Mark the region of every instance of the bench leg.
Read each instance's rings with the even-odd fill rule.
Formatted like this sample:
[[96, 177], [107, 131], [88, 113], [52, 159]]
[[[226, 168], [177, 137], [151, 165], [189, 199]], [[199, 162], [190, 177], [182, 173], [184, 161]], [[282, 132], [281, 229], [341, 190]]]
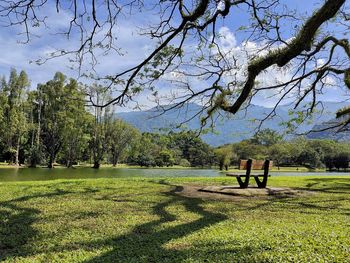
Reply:
[[240, 186], [240, 188], [247, 188], [249, 184], [249, 182], [250, 176], [241, 176], [246, 178], [245, 179], [244, 182], [239, 175], [238, 177], [236, 177], [238, 182]]
[[241, 176], [239, 176], [236, 177], [238, 182], [240, 186], [240, 188], [247, 188], [249, 184], [249, 182], [252, 166], [252, 159], [250, 159], [247, 161], [246, 174], [247, 175], [242, 175], [242, 177], [245, 177], [245, 179], [246, 180], [242, 181]]
[[264, 176], [262, 181], [260, 181], [258, 177], [254, 177], [255, 180], [258, 186], [258, 188], [266, 188], [267, 184], [268, 176]]
[[269, 170], [269, 166], [270, 162], [269, 160], [265, 160], [264, 167], [264, 174], [263, 179], [261, 182], [258, 177], [254, 177], [256, 182], [258, 186], [258, 188], [266, 188], [267, 184]]

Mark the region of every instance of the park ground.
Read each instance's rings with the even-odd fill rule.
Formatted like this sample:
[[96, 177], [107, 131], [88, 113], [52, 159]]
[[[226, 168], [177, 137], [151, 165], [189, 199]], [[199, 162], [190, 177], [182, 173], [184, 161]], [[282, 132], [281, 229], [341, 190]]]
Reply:
[[0, 183], [0, 261], [11, 262], [215, 262], [347, 262], [350, 256], [350, 182], [348, 176], [297, 176], [293, 177], [271, 177], [269, 184], [275, 187], [288, 187], [305, 191], [306, 195], [283, 197], [244, 197], [221, 198], [216, 195], [183, 195], [183, 190], [189, 187], [198, 187], [210, 185], [229, 185], [235, 182], [233, 178], [126, 178], [39, 181], [33, 182]]

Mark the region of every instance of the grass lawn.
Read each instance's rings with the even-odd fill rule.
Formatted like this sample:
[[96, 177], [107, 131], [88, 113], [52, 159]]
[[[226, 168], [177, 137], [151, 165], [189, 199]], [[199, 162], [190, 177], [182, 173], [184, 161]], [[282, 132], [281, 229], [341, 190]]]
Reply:
[[186, 178], [156, 179], [152, 178], [120, 179], [62, 180], [36, 182], [0, 183], [0, 261], [15, 262], [217, 262], [349, 262], [350, 254], [350, 177], [304, 177], [272, 177], [269, 185], [300, 188], [311, 190], [315, 193], [304, 197], [257, 199], [251, 198], [227, 200], [203, 199], [178, 195], [184, 185], [213, 185], [232, 184], [233, 178]]

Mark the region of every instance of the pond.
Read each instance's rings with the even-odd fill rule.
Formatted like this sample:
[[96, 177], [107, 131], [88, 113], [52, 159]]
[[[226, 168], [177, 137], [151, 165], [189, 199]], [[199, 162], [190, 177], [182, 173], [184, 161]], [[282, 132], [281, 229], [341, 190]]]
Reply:
[[[85, 168], [68, 169], [62, 168], [49, 169], [45, 168], [38, 168], [34, 169], [28, 168], [22, 168], [18, 169], [14, 168], [0, 168], [0, 182], [13, 181], [39, 181], [44, 180], [67, 179], [117, 178], [138, 177], [213, 177], [224, 176], [226, 172], [220, 172], [219, 170], [211, 169], [180, 169], [164, 168], [160, 169], [154, 168], [103, 168], [99, 169]], [[275, 171], [271, 172], [271, 176], [300, 176], [311, 175], [315, 176], [340, 175], [345, 175], [350, 176], [350, 172], [345, 173], [329, 172], [282, 172]]]

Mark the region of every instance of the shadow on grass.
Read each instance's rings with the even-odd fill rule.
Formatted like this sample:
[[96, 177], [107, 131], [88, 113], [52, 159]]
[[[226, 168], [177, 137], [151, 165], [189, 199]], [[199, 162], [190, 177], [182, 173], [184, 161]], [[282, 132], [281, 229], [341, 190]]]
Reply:
[[320, 192], [329, 193], [350, 194], [350, 177], [345, 177], [343, 178], [315, 178], [307, 179], [308, 183], [306, 186], [307, 191], [308, 190]]
[[[350, 215], [350, 210], [346, 204], [350, 203], [350, 178], [343, 177], [345, 178], [313, 178], [307, 179], [307, 184], [303, 187], [295, 188], [304, 191], [308, 191], [311, 193], [316, 193], [316, 195], [308, 195], [297, 197], [273, 197], [268, 199], [264, 202], [259, 203], [258, 205], [245, 207], [243, 203], [241, 209], [242, 210], [255, 210], [264, 209], [264, 211], [275, 211], [281, 209], [286, 209], [300, 213], [309, 214], [318, 214], [321, 212], [343, 215]], [[329, 194], [327, 195], [318, 195], [318, 193], [322, 194]]]
[[[160, 193], [168, 199], [160, 203], [156, 203], [153, 209], [153, 213], [159, 217], [159, 219], [136, 226], [132, 231], [124, 235], [113, 238], [80, 244], [80, 246], [88, 249], [100, 247], [112, 247], [111, 251], [91, 259], [85, 262], [158, 262], [163, 259], [166, 261], [172, 261], [187, 257], [194, 250], [189, 248], [169, 249], [164, 247], [169, 241], [188, 236], [200, 230], [225, 220], [227, 217], [220, 213], [209, 212], [203, 209], [201, 205], [205, 202], [200, 199], [185, 197], [176, 194], [184, 189], [180, 186], [173, 186], [163, 181], [153, 183], [174, 187], [169, 192]], [[80, 193], [93, 193], [99, 191], [95, 189], [84, 188], [82, 192], [78, 191], [67, 191], [56, 188], [47, 187], [47, 190], [52, 190], [51, 193], [29, 195], [6, 201], [0, 202], [0, 261], [7, 260], [13, 260], [19, 257], [26, 257], [37, 253], [36, 249], [33, 247], [33, 243], [39, 238], [40, 234], [33, 226], [40, 216], [41, 210], [24, 206], [23, 202], [29, 201], [38, 198], [49, 198], [57, 196]], [[186, 211], [194, 213], [201, 217], [197, 220], [173, 226], [161, 226], [164, 224], [174, 222], [178, 217], [168, 212], [167, 208], [174, 204], [180, 204], [184, 206]], [[70, 250], [70, 247], [60, 247], [58, 251]], [[110, 196], [102, 196], [102, 200], [110, 200]], [[129, 195], [124, 196], [127, 200]]]
[[[22, 207], [20, 202], [24, 202], [38, 198], [47, 198], [75, 193], [74, 192], [62, 190], [55, 187], [54, 192], [43, 194], [37, 194], [24, 196], [7, 201], [0, 202], [0, 261], [1, 261], [15, 257], [24, 257], [33, 254], [33, 249], [31, 245], [31, 241], [34, 241], [39, 234], [32, 226], [36, 221], [40, 213], [38, 209]], [[45, 188], [51, 190], [53, 187], [47, 187]], [[86, 189], [87, 192], [90, 191]]]
[[[251, 244], [247, 247], [236, 244], [230, 250], [227, 241], [221, 244], [217, 243], [193, 244], [193, 242], [186, 243], [186, 237], [199, 231], [205, 235], [204, 229], [228, 219], [223, 213], [209, 212], [202, 207], [207, 202], [199, 198], [181, 196], [177, 193], [184, 189], [180, 186], [171, 185], [163, 181], [158, 181], [154, 183], [173, 188], [169, 191], [161, 193], [165, 198], [165, 202], [155, 203], [151, 212], [159, 218], [150, 222], [146, 222], [135, 227], [130, 232], [120, 236], [89, 242], [74, 243], [74, 246], [66, 245], [56, 247], [49, 252], [62, 252], [80, 248], [87, 251], [109, 248], [109, 251], [85, 261], [89, 263], [104, 262], [177, 262], [191, 258], [200, 261], [216, 261], [223, 254], [230, 254], [251, 255], [263, 249], [256, 244]], [[40, 235], [32, 226], [40, 214], [39, 210], [31, 208], [23, 208], [20, 203], [36, 198], [47, 197], [47, 198], [74, 193], [93, 193], [99, 191], [95, 189], [81, 188], [82, 191], [74, 192], [53, 189], [52, 193], [25, 196], [10, 201], [0, 202], [0, 256], [0, 260], [10, 260], [20, 256], [24, 257], [35, 253], [35, 249], [31, 246], [31, 242]], [[326, 196], [321, 200], [317, 200], [313, 197], [297, 198], [276, 198], [264, 200], [257, 205], [245, 207], [241, 202], [235, 209], [250, 210], [260, 209], [264, 211], [280, 209], [289, 210], [293, 209], [301, 213], [314, 213], [325, 210], [337, 212], [341, 204], [335, 201], [347, 201], [346, 195], [335, 197], [333, 201], [331, 196]], [[345, 178], [318, 178], [310, 180], [304, 189], [330, 193], [337, 191], [343, 194], [350, 192], [349, 180]], [[198, 215], [194, 221], [183, 220], [178, 224], [176, 215], [169, 212], [169, 208], [180, 203], [187, 211]], [[99, 196], [97, 200], [111, 200], [117, 202], [125, 202], [136, 201], [132, 197], [143, 194], [135, 193], [115, 196], [107, 195]], [[174, 243], [170, 246], [171, 242], [184, 237], [185, 243]], [[94, 217], [99, 215], [87, 211], [87, 215], [81, 214], [76, 216], [90, 216]], [[349, 209], [344, 209], [341, 213], [350, 213]], [[234, 243], [235, 239], [228, 242]], [[278, 203], [284, 204], [281, 207]], [[115, 187], [110, 189], [115, 191]], [[213, 236], [213, 231], [209, 231]]]
[[[153, 213], [159, 216], [160, 219], [137, 226], [129, 233], [118, 237], [83, 245], [96, 247], [111, 246], [113, 250], [85, 262], [148, 262], [171, 261], [182, 259], [187, 257], [187, 250], [182, 248], [178, 250], [167, 249], [164, 247], [169, 241], [188, 236], [195, 232], [225, 220], [228, 219], [224, 214], [208, 212], [200, 206], [204, 201], [200, 199], [184, 197], [176, 194], [184, 189], [180, 186], [173, 186], [172, 190], [163, 194], [169, 199], [154, 206]], [[200, 218], [194, 221], [174, 226], [170, 226], [165, 228], [160, 228], [162, 224], [175, 221], [178, 218], [166, 211], [166, 208], [175, 203], [181, 203], [187, 211], [200, 215]], [[161, 180], [159, 183], [165, 185], [172, 186]]]

